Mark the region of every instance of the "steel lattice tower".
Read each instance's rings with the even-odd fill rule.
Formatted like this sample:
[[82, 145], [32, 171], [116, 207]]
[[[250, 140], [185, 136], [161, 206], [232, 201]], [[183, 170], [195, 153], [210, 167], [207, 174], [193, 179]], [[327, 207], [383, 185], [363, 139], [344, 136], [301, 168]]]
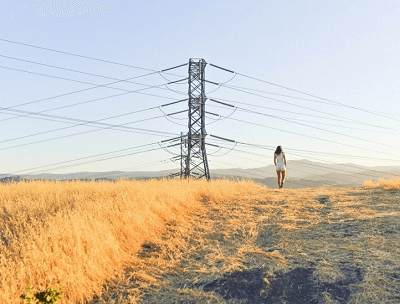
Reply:
[[189, 97], [188, 102], [188, 131], [187, 138], [182, 139], [182, 144], [185, 144], [184, 155], [182, 155], [181, 172], [181, 177], [183, 174], [186, 178], [193, 176], [200, 178], [204, 177], [210, 180], [210, 175], [209, 170], [205, 145], [205, 138], [207, 134], [205, 127], [205, 103], [207, 99], [205, 93], [205, 69], [207, 62], [203, 59], [189, 59], [189, 66], [188, 71], [189, 75], [188, 82], [188, 93]]

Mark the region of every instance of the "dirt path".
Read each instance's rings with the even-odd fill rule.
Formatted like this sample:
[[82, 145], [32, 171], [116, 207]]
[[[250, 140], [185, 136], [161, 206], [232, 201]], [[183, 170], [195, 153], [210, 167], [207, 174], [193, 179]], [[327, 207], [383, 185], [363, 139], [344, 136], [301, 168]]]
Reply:
[[218, 205], [204, 197], [205, 212], [195, 215], [192, 227], [177, 227], [171, 223], [162, 244], [145, 243], [140, 253], [142, 264], [130, 267], [118, 281], [106, 286], [102, 297], [90, 303], [300, 303], [400, 303], [400, 191], [319, 188], [299, 190], [267, 190], [229, 201]]

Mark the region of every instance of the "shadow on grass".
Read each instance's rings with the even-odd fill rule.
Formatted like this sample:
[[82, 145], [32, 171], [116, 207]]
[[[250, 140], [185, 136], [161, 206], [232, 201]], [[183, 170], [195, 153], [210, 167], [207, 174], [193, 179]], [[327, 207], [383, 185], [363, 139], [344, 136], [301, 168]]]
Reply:
[[277, 272], [268, 285], [264, 279], [264, 269], [256, 269], [229, 274], [220, 279], [204, 285], [203, 290], [207, 292], [214, 291], [226, 300], [239, 300], [244, 303], [271, 303], [275, 304], [280, 303], [302, 304], [307, 303], [319, 303], [324, 295], [329, 294], [330, 299], [335, 300], [339, 303], [347, 303], [351, 295], [351, 284], [356, 284], [362, 281], [362, 271], [359, 269], [345, 268], [341, 269], [345, 279], [333, 283], [325, 282], [321, 282], [317, 283], [316, 278], [313, 276], [314, 268], [297, 268], [287, 272]]

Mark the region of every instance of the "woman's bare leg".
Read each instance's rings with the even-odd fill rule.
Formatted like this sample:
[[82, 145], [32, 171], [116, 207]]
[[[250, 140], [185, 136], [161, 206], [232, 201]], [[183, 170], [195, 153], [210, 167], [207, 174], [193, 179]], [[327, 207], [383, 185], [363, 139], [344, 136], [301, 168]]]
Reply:
[[280, 171], [275, 171], [277, 172], [278, 184], [279, 188], [281, 188], [281, 184], [280, 179], [281, 181]]
[[282, 180], [281, 187], [283, 187], [283, 184], [285, 180], [286, 176], [286, 171], [281, 171], [282, 175]]

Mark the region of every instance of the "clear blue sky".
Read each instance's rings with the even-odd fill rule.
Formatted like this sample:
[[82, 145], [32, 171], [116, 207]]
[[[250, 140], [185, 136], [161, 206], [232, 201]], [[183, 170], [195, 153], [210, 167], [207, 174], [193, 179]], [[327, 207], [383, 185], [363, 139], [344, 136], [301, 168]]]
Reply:
[[[297, 122], [282, 121], [276, 118], [237, 111], [230, 117], [266, 126], [256, 126], [230, 119], [221, 120], [211, 124], [213, 117], [207, 117], [207, 132], [234, 140], [274, 147], [281, 145], [286, 149], [288, 159], [304, 159], [343, 163], [351, 162], [364, 165], [400, 165], [400, 1], [153, 1], [67, 2], [0, 1], [0, 39], [8, 40], [106, 60], [158, 71], [187, 62], [191, 58], [203, 58], [208, 62], [240, 73], [347, 105], [351, 108], [304, 100], [314, 98], [238, 75], [226, 84], [263, 91], [254, 93], [278, 100], [274, 100], [222, 87], [213, 93], [215, 86], [207, 84], [207, 96], [231, 101], [234, 105]], [[51, 140], [53, 138], [93, 130], [93, 127], [81, 126], [28, 137], [23, 137], [69, 126], [64, 123], [27, 117], [0, 121], [0, 175], [160, 141], [187, 131], [185, 114], [177, 115], [173, 122], [168, 121], [157, 108], [143, 112], [102, 121], [116, 125], [147, 119], [151, 120], [134, 123], [128, 126], [165, 132], [172, 134], [146, 135], [109, 129]], [[88, 88], [92, 85], [41, 76], [3, 68], [17, 69], [96, 84], [107, 84], [113, 80], [53, 68], [16, 60], [9, 57], [120, 79], [126, 79], [144, 74], [148, 71], [91, 60], [16, 44], [0, 40], [0, 105], [4, 108]], [[157, 106], [186, 97], [187, 84], [176, 84], [169, 87], [181, 94], [162, 88], [153, 88], [141, 92], [159, 96], [133, 93], [51, 111], [46, 114], [86, 120], [96, 120]], [[156, 151], [73, 167], [54, 169], [49, 172], [103, 171], [124, 169], [147, 170], [178, 169], [178, 165], [165, 160], [174, 156], [163, 150]], [[261, 155], [252, 155], [234, 151], [223, 156], [232, 145], [221, 142], [225, 149], [208, 148], [210, 168], [231, 167], [249, 168], [270, 165], [273, 160], [271, 150], [251, 149], [237, 146], [236, 149], [250, 151]], [[144, 87], [130, 82], [112, 85], [122, 90], [99, 88], [13, 108], [19, 110], [37, 112], [122, 93], [126, 90], [136, 90]], [[207, 65], [206, 79], [217, 82], [227, 82], [232, 75]], [[157, 74], [132, 80], [151, 86], [163, 84], [167, 80]], [[226, 116], [232, 112], [207, 101], [207, 111]], [[187, 66], [170, 72], [177, 75], [164, 75], [167, 79], [174, 80], [187, 77]], [[323, 154], [319, 155], [297, 150], [344, 154], [382, 159], [335, 157]], [[164, 109], [168, 113], [185, 109], [187, 105], [183, 103]], [[379, 110], [381, 116], [354, 109], [359, 108], [375, 112]], [[269, 94], [265, 92], [304, 98], [298, 99]], [[13, 116], [0, 113], [0, 120]], [[48, 141], [17, 147], [12, 147], [44, 140]], [[313, 110], [326, 112], [338, 116], [330, 116]], [[177, 148], [171, 148], [170, 153], [178, 152]], [[358, 123], [342, 121], [357, 119]]]

